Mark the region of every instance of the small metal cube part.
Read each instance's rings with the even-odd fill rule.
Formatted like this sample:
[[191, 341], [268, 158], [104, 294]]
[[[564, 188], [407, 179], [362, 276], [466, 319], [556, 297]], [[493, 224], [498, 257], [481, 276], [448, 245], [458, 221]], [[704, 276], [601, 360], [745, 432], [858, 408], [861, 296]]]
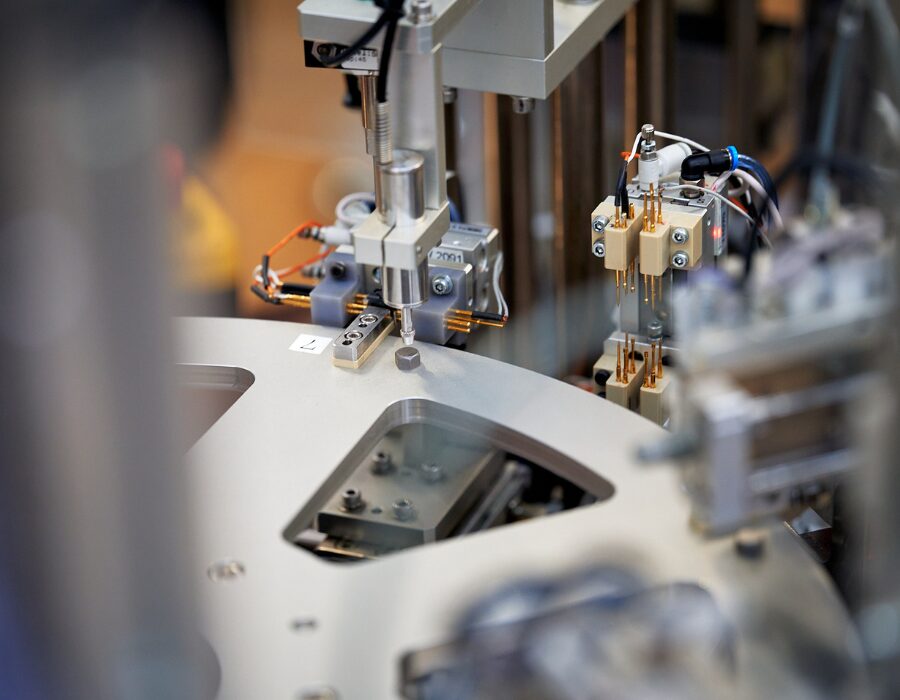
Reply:
[[398, 368], [405, 371], [416, 369], [420, 366], [421, 362], [419, 351], [414, 347], [407, 346], [397, 350], [395, 354], [395, 361]]

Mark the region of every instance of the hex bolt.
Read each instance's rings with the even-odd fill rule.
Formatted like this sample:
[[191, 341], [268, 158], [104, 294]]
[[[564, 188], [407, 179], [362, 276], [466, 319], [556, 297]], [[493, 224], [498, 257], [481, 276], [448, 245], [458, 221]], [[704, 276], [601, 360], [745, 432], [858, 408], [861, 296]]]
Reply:
[[398, 498], [392, 505], [392, 511], [395, 518], [401, 521], [409, 521], [415, 517], [415, 511], [412, 502], [407, 498]]
[[647, 332], [649, 340], [660, 340], [663, 335], [663, 325], [658, 319], [652, 321], [648, 323], [647, 328]]
[[592, 226], [593, 230], [597, 233], [602, 233], [609, 224], [611, 219], [603, 215], [598, 215], [592, 222]]
[[353, 488], [348, 488], [342, 493], [341, 500], [343, 509], [347, 511], [355, 511], [360, 509], [364, 506], [364, 502], [362, 498], [362, 493], [359, 489]]
[[595, 241], [592, 247], [592, 251], [595, 256], [599, 258], [605, 258], [605, 244], [601, 241]]
[[688, 241], [689, 237], [689, 233], [687, 229], [683, 227], [674, 228], [671, 234], [671, 239], [673, 243], [680, 245], [684, 244]]
[[535, 99], [530, 97], [516, 96], [512, 96], [512, 109], [515, 114], [529, 114], [533, 112], [535, 108]]
[[436, 275], [432, 280], [432, 291], [439, 296], [444, 296], [450, 294], [453, 290], [454, 285], [452, 280], [447, 274], [442, 274], [440, 275]]
[[399, 349], [395, 352], [395, 363], [398, 368], [405, 371], [413, 370], [419, 367], [421, 363], [420, 355], [417, 349], [411, 346], [406, 346]]
[[457, 88], [449, 86], [443, 86], [443, 101], [445, 105], [453, 104], [457, 101], [458, 97], [458, 92]]
[[426, 463], [421, 466], [422, 475], [425, 481], [429, 483], [435, 483], [441, 480], [444, 476], [444, 470], [440, 465], [432, 463]]
[[391, 471], [394, 467], [390, 453], [379, 451], [372, 456], [371, 467], [372, 473], [379, 475], [385, 474]]
[[689, 262], [689, 258], [687, 254], [679, 251], [672, 256], [671, 263], [674, 268], [682, 269], [687, 266]]
[[375, 283], [380, 284], [382, 279], [382, 269], [379, 267], [375, 267], [372, 272], [372, 278]]

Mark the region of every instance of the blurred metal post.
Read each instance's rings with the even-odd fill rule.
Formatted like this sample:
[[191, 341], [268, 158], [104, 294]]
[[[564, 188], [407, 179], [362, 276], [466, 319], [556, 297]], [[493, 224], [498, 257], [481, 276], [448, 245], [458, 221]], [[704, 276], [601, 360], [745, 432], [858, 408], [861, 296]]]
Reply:
[[182, 128], [191, 121], [190, 103], [168, 94], [163, 64], [187, 44], [174, 26], [153, 23], [148, 3], [103, 0], [87, 4], [35, 0], [18, 7], [0, 26], [0, 79], [6, 99], [0, 119], [3, 159], [0, 163], [0, 365], [5, 373], [0, 400], [0, 663], [3, 690], [20, 699], [209, 698], [214, 690], [200, 687], [199, 641], [193, 624], [190, 580], [184, 565], [188, 542], [185, 483], [175, 447], [167, 247], [167, 214], [160, 166], [163, 119]]

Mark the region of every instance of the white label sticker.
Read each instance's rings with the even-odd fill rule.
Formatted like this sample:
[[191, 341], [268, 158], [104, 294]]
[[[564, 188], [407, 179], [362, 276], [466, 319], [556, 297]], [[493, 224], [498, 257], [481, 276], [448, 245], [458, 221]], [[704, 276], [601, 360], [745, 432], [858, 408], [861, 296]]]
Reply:
[[320, 354], [328, 347], [332, 344], [332, 339], [327, 337], [316, 336], [304, 334], [300, 334], [291, 345], [289, 349], [293, 351], [314, 354]]

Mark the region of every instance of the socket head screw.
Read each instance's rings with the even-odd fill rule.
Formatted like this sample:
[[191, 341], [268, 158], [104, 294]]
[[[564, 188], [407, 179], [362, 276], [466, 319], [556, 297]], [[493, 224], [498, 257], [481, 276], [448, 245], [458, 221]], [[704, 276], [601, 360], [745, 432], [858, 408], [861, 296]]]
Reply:
[[432, 280], [432, 291], [439, 296], [444, 296], [450, 294], [453, 290], [454, 285], [452, 279], [447, 275], [436, 275]]
[[596, 241], [592, 247], [592, 251], [595, 256], [599, 258], [605, 258], [605, 244], [601, 241]]
[[672, 242], [676, 244], [681, 245], [687, 242], [689, 238], [689, 232], [684, 227], [678, 227], [672, 230], [671, 238]]
[[610, 223], [610, 219], [604, 215], [600, 215], [593, 219], [592, 224], [593, 230], [597, 233], [602, 233], [609, 224]]
[[341, 495], [342, 509], [348, 511], [355, 511], [361, 509], [364, 504], [361, 491], [355, 488], [347, 488]]
[[676, 252], [672, 257], [671, 261], [672, 267], [676, 268], [681, 269], [685, 268], [689, 263], [689, 259], [687, 255], [683, 252]]

